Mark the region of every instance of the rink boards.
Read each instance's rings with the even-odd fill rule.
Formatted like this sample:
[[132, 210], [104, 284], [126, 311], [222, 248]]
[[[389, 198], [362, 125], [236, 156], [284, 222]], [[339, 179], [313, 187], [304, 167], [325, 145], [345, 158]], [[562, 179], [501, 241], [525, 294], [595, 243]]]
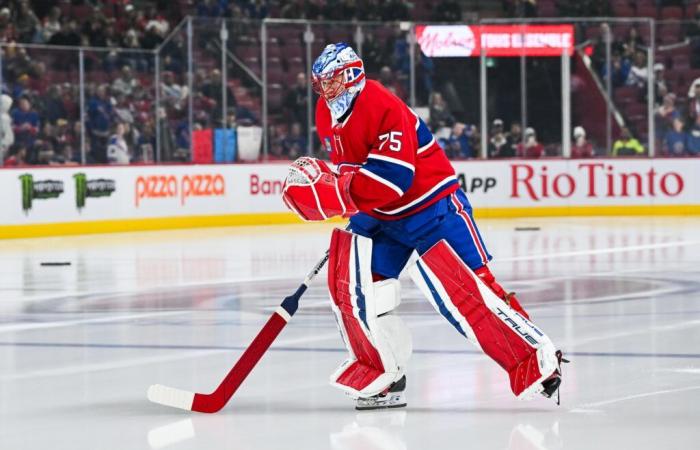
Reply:
[[[215, 226], [293, 223], [300, 221], [287, 211], [280, 198], [287, 167], [284, 163], [262, 164], [198, 165], [161, 165], [22, 168], [0, 170], [0, 190], [3, 196], [3, 206], [0, 210], [0, 239], [54, 235]], [[700, 160], [696, 159], [659, 159], [539, 160], [462, 161], [454, 163], [460, 185], [467, 193], [478, 217], [502, 217], [576, 215], [677, 215], [700, 214]]]

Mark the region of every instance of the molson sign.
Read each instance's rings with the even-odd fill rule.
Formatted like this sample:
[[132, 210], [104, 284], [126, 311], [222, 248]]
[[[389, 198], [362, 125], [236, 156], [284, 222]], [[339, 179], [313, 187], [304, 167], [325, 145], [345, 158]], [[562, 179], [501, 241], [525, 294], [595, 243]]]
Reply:
[[423, 53], [430, 57], [478, 57], [483, 47], [487, 57], [544, 56], [560, 56], [565, 52], [571, 55], [573, 51], [574, 31], [573, 25], [569, 24], [559, 25], [421, 25], [415, 27], [417, 41]]

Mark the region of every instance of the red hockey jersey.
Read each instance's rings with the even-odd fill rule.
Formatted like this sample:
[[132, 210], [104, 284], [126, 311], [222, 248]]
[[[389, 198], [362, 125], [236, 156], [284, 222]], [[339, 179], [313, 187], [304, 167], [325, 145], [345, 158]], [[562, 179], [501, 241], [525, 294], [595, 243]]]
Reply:
[[357, 170], [350, 186], [350, 194], [359, 210], [379, 219], [395, 220], [417, 212], [458, 189], [454, 170], [443, 151], [424, 122], [401, 100], [376, 81], [367, 80], [366, 85], [356, 99], [351, 114], [341, 123], [336, 122], [323, 99], [317, 101], [316, 116], [317, 132], [324, 148], [329, 151], [331, 160], [341, 173], [347, 170]]

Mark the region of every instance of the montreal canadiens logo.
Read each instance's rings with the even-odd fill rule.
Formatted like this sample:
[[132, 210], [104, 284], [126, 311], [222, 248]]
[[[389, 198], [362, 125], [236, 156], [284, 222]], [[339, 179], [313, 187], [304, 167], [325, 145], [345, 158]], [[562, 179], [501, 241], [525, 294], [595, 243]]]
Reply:
[[476, 38], [470, 26], [451, 26], [429, 25], [417, 27], [416, 32], [417, 41], [424, 54], [430, 57], [440, 57], [471, 56], [474, 52], [477, 46]]

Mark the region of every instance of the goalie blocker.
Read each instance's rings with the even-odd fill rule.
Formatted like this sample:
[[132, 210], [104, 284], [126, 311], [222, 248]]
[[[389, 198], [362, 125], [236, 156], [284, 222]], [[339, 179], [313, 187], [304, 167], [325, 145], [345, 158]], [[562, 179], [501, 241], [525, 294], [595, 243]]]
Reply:
[[446, 241], [441, 240], [421, 256], [409, 269], [412, 278], [437, 311], [441, 314], [464, 336], [500, 365], [509, 374], [511, 390], [518, 398], [528, 398], [538, 393], [548, 396], [552, 394], [544, 389], [551, 379], [556, 378], [556, 387], [559, 382], [559, 354], [550, 340], [541, 330], [495, 295], [471, 269], [467, 267]]

